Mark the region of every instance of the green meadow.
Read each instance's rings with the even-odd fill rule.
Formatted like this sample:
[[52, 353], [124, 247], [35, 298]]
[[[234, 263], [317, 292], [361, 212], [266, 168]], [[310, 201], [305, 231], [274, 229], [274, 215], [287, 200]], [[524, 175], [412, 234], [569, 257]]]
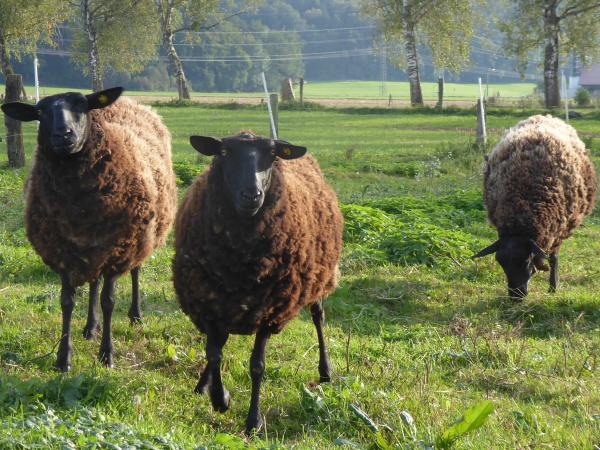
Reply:
[[[304, 313], [268, 343], [262, 406], [266, 427], [261, 435], [245, 438], [242, 432], [250, 398], [249, 360], [253, 339], [233, 335], [224, 349], [222, 374], [233, 401], [225, 415], [212, 411], [208, 397], [192, 393], [205, 362], [203, 337], [179, 309], [171, 281], [172, 242], [152, 256], [142, 268], [143, 324], [130, 326], [127, 316], [131, 284], [126, 276], [119, 281], [113, 322], [115, 369], [103, 369], [96, 360], [100, 340], [85, 341], [81, 334], [87, 313], [87, 287], [80, 288], [73, 320], [74, 344], [73, 370], [66, 376], [53, 370], [61, 326], [59, 278], [45, 267], [26, 240], [23, 224], [23, 186], [28, 171], [8, 169], [4, 153], [0, 160], [0, 448], [111, 449], [281, 448], [292, 449], [424, 449], [428, 448], [499, 449], [530, 448], [589, 449], [600, 448], [600, 208], [562, 245], [559, 292], [548, 294], [547, 274], [536, 274], [530, 286], [530, 295], [520, 304], [507, 299], [504, 274], [492, 257], [474, 261], [469, 256], [495, 239], [495, 230], [487, 224], [481, 198], [483, 151], [474, 145], [475, 114], [473, 110], [327, 109], [309, 104], [305, 110], [283, 106], [280, 112], [280, 137], [306, 147], [319, 161], [326, 177], [339, 195], [346, 222], [339, 289], [324, 302], [327, 318], [325, 332], [334, 370], [332, 383], [317, 385], [318, 346], [310, 315]], [[181, 195], [210, 160], [199, 156], [187, 142], [191, 134], [226, 136], [246, 128], [267, 135], [268, 123], [264, 107], [156, 105], [172, 134], [174, 163]], [[480, 427], [451, 442], [442, 436], [469, 408], [490, 400], [494, 410]], [[600, 167], [600, 114], [589, 110], [572, 123], [588, 145], [596, 166]], [[487, 119], [491, 146], [504, 130], [535, 111], [491, 110]], [[24, 125], [28, 164], [34, 148], [35, 124]], [[356, 96], [376, 95], [377, 83], [353, 88]], [[328, 88], [309, 83], [315, 97]], [[455, 95], [472, 96], [466, 88]]]
[[[312, 82], [308, 79], [304, 89], [305, 99], [387, 99], [390, 93], [395, 100], [410, 100], [410, 95], [408, 82], [397, 82], [391, 81], [386, 83], [386, 92], [381, 93], [381, 83], [377, 81], [356, 81]], [[484, 91], [491, 96], [498, 95], [502, 98], [513, 100], [519, 98], [529, 96], [534, 93], [535, 83], [520, 82], [522, 83], [492, 84], [484, 85]], [[479, 86], [475, 83], [454, 83], [446, 82], [445, 87], [445, 97], [447, 101], [462, 100], [473, 100], [479, 97]], [[237, 93], [225, 92], [192, 92], [192, 97], [211, 97], [232, 99], [249, 97], [254, 98], [262, 98], [265, 94], [261, 92], [241, 92]], [[437, 101], [438, 84], [431, 82], [421, 82], [424, 100]], [[176, 97], [176, 92], [170, 91], [155, 91], [151, 92], [139, 91], [127, 91], [127, 95], [138, 96], [167, 97]], [[51, 95], [68, 90], [82, 92], [90, 92], [85, 89], [69, 89], [58, 87], [48, 87], [42, 86], [39, 91], [41, 96]], [[34, 92], [33, 86], [26, 86], [27, 93], [31, 96]], [[276, 92], [279, 86], [271, 85], [271, 89]], [[0, 84], [0, 88], [3, 92], [4, 87]], [[299, 95], [297, 87], [295, 95]]]

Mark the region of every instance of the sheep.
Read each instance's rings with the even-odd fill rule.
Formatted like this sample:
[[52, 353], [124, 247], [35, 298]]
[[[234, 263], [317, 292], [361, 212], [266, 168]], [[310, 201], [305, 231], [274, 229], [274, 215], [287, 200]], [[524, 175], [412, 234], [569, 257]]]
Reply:
[[99, 358], [106, 367], [113, 365], [111, 323], [116, 278], [130, 271], [132, 282], [132, 302], [129, 314], [132, 323], [141, 319], [139, 292], [139, 267], [156, 247], [163, 245], [174, 218], [177, 201], [175, 178], [171, 163], [170, 134], [160, 119], [151, 109], [126, 98], [118, 99], [124, 89], [117, 87], [87, 95], [71, 92], [48, 96], [34, 105], [15, 102], [1, 105], [5, 114], [20, 121], [39, 120], [38, 143], [27, 185], [25, 220], [26, 235], [43, 261], [61, 277], [62, 332], [57, 355], [56, 368], [64, 373], [70, 369], [72, 353], [71, 332], [71, 317], [75, 302], [75, 288], [87, 282], [90, 286], [88, 317], [83, 337], [93, 339], [98, 331], [97, 307], [100, 275], [104, 278], [101, 296], [103, 327]]
[[196, 393], [209, 393], [214, 410], [225, 412], [229, 406], [229, 394], [221, 383], [220, 366], [222, 349], [230, 334], [256, 335], [250, 362], [252, 385], [251, 401], [246, 423], [246, 433], [261, 429], [262, 423], [259, 407], [259, 392], [265, 365], [265, 346], [270, 336], [278, 332], [305, 307], [309, 305], [319, 344], [319, 373], [321, 383], [330, 381], [330, 364], [323, 336], [324, 314], [322, 300], [336, 288], [342, 240], [343, 219], [334, 192], [325, 181], [316, 161], [311, 156], [304, 156], [307, 148], [258, 136], [251, 132], [242, 132], [223, 140], [193, 135], [190, 139], [191, 145], [202, 154], [213, 157], [211, 166], [190, 187], [178, 212], [175, 224], [174, 286], [182, 309], [201, 332], [207, 334], [206, 349], [207, 364], [195, 389]]
[[[527, 295], [529, 279], [537, 270], [550, 271], [550, 292], [555, 292], [558, 281], [558, 254], [562, 243], [592, 210], [595, 202], [597, 184], [595, 171], [585, 147], [573, 127], [552, 116], [535, 115], [521, 122], [509, 130], [487, 158], [484, 176], [484, 201], [490, 222], [498, 231], [499, 239], [491, 245], [477, 253], [474, 258], [495, 254], [507, 277], [509, 298], [522, 299]], [[549, 259], [550, 267], [544, 262]]]

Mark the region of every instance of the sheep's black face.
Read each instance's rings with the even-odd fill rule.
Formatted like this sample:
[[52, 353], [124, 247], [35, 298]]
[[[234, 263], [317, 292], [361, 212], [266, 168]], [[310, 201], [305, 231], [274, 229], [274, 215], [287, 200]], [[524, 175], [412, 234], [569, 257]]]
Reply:
[[55, 156], [62, 157], [78, 154], [82, 149], [87, 139], [89, 127], [88, 112], [93, 109], [103, 108], [113, 103], [121, 94], [123, 89], [118, 87], [85, 96], [83, 94], [71, 92], [50, 96], [43, 99], [35, 105], [31, 105], [17, 102], [2, 105], [2, 109], [6, 115], [17, 120], [26, 121], [39, 120], [38, 140], [43, 151], [49, 152]]
[[226, 196], [239, 216], [244, 217], [251, 217], [256, 215], [261, 208], [271, 185], [272, 165], [276, 158], [293, 159], [303, 156], [307, 148], [294, 146], [284, 141], [278, 141], [258, 136], [248, 133], [241, 134], [221, 140], [207, 137], [193, 136], [189, 140], [195, 149], [206, 155], [212, 155], [219, 159], [218, 164], [222, 179], [222, 185], [226, 192]]
[[522, 299], [527, 295], [529, 282], [532, 276], [536, 271], [536, 265], [541, 264], [540, 261], [547, 257], [546, 255], [533, 240], [522, 236], [502, 237], [493, 244], [480, 252], [473, 257], [476, 258], [495, 253], [496, 259], [503, 269], [507, 278], [508, 286], [508, 296], [514, 299]]

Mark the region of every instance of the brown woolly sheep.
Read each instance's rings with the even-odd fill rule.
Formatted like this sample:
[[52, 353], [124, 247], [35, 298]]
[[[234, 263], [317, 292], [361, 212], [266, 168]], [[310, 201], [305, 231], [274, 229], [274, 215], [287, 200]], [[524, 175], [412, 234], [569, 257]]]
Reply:
[[561, 244], [593, 209], [596, 193], [596, 174], [584, 145], [573, 128], [559, 119], [549, 116], [535, 115], [521, 122], [509, 130], [488, 157], [484, 177], [484, 200], [489, 220], [498, 230], [499, 239], [473, 257], [481, 257], [494, 252], [507, 277], [509, 297], [520, 299], [527, 295], [529, 279], [536, 270], [549, 270], [543, 259], [550, 258], [550, 292], [556, 289], [558, 278], [558, 254]]
[[101, 306], [103, 314], [103, 331], [99, 357], [104, 366], [112, 366], [111, 320], [114, 303], [113, 295], [116, 279], [124, 273], [132, 272], [132, 304], [128, 314], [132, 321], [140, 320], [139, 289], [139, 267], [155, 248], [163, 244], [174, 218], [177, 201], [175, 179], [171, 163], [170, 134], [160, 119], [151, 109], [124, 98], [117, 101], [123, 88], [113, 88], [85, 96], [78, 93], [59, 94], [44, 98], [36, 105], [17, 103], [3, 104], [2, 109], [7, 115], [22, 121], [39, 120], [38, 145], [28, 182], [25, 221], [27, 235], [34, 248], [48, 266], [60, 275], [62, 283], [61, 302], [63, 325], [56, 366], [61, 371], [69, 371], [72, 352], [71, 335], [71, 317], [75, 302], [75, 287], [90, 282], [88, 318], [83, 335], [90, 340], [98, 331], [97, 313], [99, 277], [105, 278], [101, 296]]
[[264, 352], [268, 337], [278, 332], [306, 306], [310, 306], [312, 317], [317, 333], [320, 353], [319, 364], [320, 382], [330, 381], [330, 367], [322, 330], [324, 319], [322, 300], [336, 288], [342, 240], [343, 220], [335, 194], [325, 181], [316, 161], [310, 156], [298, 159], [306, 153], [305, 148], [243, 132], [221, 140], [205, 137], [191, 136], [191, 144], [199, 153], [214, 156], [211, 167], [196, 179], [188, 191], [176, 219], [174, 283], [181, 307], [199, 329], [207, 335], [206, 350], [208, 363], [195, 389], [197, 393], [209, 392], [213, 408], [223, 413], [229, 406], [229, 394], [222, 385], [220, 371], [221, 352], [229, 334], [257, 334], [250, 362], [252, 385], [251, 401], [246, 424], [246, 432], [261, 429], [262, 423], [259, 408], [259, 391], [265, 365]]

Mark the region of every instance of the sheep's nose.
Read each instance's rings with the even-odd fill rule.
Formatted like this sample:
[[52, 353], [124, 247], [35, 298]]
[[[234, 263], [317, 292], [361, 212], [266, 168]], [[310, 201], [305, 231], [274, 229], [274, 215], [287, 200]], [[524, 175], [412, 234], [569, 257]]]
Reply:
[[59, 140], [61, 139], [66, 140], [71, 138], [73, 134], [73, 130], [69, 128], [61, 128], [53, 131], [52, 136], [53, 140]]
[[247, 189], [242, 191], [241, 194], [241, 198], [245, 201], [251, 202], [255, 203], [258, 202], [263, 194], [263, 191], [257, 188], [250, 188], [252, 189]]

